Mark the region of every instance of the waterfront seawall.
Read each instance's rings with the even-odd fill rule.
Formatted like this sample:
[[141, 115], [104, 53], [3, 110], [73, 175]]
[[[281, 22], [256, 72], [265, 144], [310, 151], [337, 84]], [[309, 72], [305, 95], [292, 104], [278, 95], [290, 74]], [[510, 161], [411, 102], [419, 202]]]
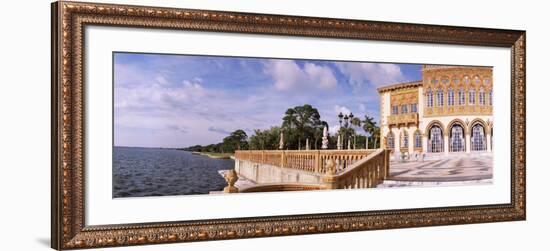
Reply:
[[291, 183], [314, 184], [321, 184], [321, 175], [315, 173], [299, 170], [281, 167], [265, 164], [260, 164], [245, 160], [239, 160], [235, 159], [235, 169], [238, 175], [259, 184], [272, 183]]

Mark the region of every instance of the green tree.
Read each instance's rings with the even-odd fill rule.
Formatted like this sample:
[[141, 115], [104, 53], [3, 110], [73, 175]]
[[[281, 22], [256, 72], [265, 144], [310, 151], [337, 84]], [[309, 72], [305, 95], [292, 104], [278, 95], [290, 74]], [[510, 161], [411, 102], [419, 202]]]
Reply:
[[357, 135], [355, 129], [355, 127], [360, 127], [362, 123], [362, 121], [357, 117], [353, 117], [350, 122], [351, 126], [354, 130], [352, 131], [353, 139], [354, 139], [353, 144], [353, 148], [355, 149], [357, 145]]
[[224, 138], [221, 144], [220, 148], [222, 153], [229, 152], [233, 152], [236, 150], [243, 150], [248, 148], [248, 144], [247, 140], [248, 138], [247, 133], [240, 129], [233, 132], [228, 136]]
[[374, 143], [374, 148], [378, 148], [378, 144], [380, 137], [380, 127], [376, 126], [375, 127], [373, 131]]
[[315, 139], [315, 135], [320, 133], [322, 134], [323, 121], [321, 121], [319, 113], [317, 109], [306, 103], [305, 105], [287, 109], [283, 118], [282, 128], [287, 135], [286, 145], [290, 148], [297, 149], [302, 149], [302, 144], [306, 138]]
[[282, 128], [275, 126], [265, 130], [254, 129], [254, 135], [250, 136], [249, 141], [249, 148], [252, 150], [277, 150], [279, 146], [280, 134]]
[[373, 148], [377, 148], [378, 141], [379, 139], [380, 129], [376, 124], [373, 117], [369, 117], [368, 115], [365, 115], [365, 119], [363, 122], [363, 130], [368, 133], [370, 138], [373, 139]]

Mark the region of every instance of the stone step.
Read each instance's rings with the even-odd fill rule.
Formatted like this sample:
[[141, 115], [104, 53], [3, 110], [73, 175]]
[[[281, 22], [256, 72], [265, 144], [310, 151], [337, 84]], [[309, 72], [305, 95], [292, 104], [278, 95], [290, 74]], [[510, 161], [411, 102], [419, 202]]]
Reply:
[[442, 186], [446, 186], [469, 185], [483, 185], [492, 184], [492, 179], [483, 179], [481, 180], [456, 181], [441, 182], [437, 182], [415, 181], [408, 181], [388, 180], [384, 180], [382, 184], [378, 185], [377, 188], [403, 187], [423, 187]]

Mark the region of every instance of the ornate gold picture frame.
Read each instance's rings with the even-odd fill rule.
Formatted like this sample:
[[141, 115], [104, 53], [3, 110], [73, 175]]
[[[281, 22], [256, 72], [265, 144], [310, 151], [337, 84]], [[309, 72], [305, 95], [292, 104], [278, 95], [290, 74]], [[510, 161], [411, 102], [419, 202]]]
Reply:
[[[525, 31], [369, 21], [229, 12], [71, 2], [54, 2], [52, 6], [52, 156], [51, 187], [52, 191], [51, 248], [62, 250], [67, 249], [104, 247], [259, 237], [415, 227], [492, 222], [526, 220], [526, 214], [526, 102]], [[86, 70], [84, 63], [85, 34], [84, 29], [89, 25], [157, 29], [162, 29], [306, 37], [318, 39], [370, 40], [378, 41], [478, 46], [508, 48], [511, 54], [511, 132], [511, 158], [510, 203], [428, 208], [406, 208], [395, 210], [362, 211], [221, 219], [104, 225], [86, 225], [85, 174], [85, 159], [94, 156], [86, 156], [85, 143], [86, 100], [84, 91]]]

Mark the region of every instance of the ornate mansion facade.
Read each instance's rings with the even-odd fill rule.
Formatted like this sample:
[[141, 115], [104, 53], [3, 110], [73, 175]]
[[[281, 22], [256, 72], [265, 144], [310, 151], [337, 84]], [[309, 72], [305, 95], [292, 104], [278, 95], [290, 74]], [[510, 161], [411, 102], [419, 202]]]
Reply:
[[492, 138], [493, 118], [492, 114], [493, 96], [492, 67], [486, 67], [444, 66], [424, 65], [422, 69], [422, 79], [418, 81], [395, 84], [379, 88], [380, 102], [381, 136], [383, 145], [397, 153], [411, 156], [438, 154], [445, 155], [460, 152], [468, 153], [492, 151]]

